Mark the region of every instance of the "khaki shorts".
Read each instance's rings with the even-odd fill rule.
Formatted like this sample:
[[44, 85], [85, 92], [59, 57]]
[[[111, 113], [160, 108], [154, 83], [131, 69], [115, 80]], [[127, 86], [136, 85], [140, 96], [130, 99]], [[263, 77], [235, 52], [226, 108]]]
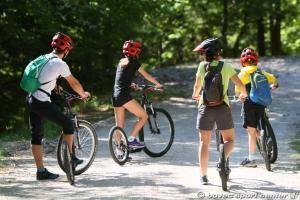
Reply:
[[234, 127], [232, 117], [231, 111], [227, 104], [223, 104], [221, 105], [212, 107], [210, 106], [201, 105], [198, 112], [196, 128], [200, 130], [212, 130], [214, 126], [215, 122], [218, 130], [226, 130], [230, 129]]

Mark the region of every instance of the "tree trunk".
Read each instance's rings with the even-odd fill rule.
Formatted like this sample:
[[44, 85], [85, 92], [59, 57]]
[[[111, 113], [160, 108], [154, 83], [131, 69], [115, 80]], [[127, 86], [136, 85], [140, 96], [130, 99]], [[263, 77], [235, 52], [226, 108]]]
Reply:
[[271, 38], [270, 50], [272, 55], [278, 55], [282, 54], [281, 45], [281, 37], [280, 33], [281, 29], [281, 17], [280, 10], [281, 4], [280, 0], [277, 0], [272, 3], [271, 9], [272, 7], [272, 11], [269, 18], [270, 24], [270, 40]]
[[223, 17], [222, 32], [222, 40], [224, 47], [225, 51], [227, 48], [227, 37], [228, 21], [228, 0], [223, 0]]
[[263, 21], [263, 17], [260, 17], [257, 21], [257, 44], [258, 52], [260, 56], [264, 56], [266, 55], [265, 40], [264, 33], [265, 35], [265, 29]]

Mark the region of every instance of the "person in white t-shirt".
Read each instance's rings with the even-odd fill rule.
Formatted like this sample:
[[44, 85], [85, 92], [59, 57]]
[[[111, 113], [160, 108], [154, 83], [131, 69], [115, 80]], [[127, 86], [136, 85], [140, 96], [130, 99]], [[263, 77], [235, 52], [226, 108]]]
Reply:
[[[60, 175], [49, 172], [45, 167], [44, 168], [42, 151], [43, 127], [42, 121], [45, 119], [49, 120], [57, 124], [63, 128], [64, 136], [64, 140], [66, 140], [69, 146], [72, 147], [73, 141], [74, 123], [66, 116], [65, 116], [55, 104], [51, 102], [50, 96], [51, 92], [55, 88], [57, 79], [61, 77], [66, 79], [72, 89], [84, 99], [90, 98], [90, 93], [85, 91], [80, 83], [71, 73], [68, 65], [61, 59], [65, 58], [73, 47], [73, 41], [68, 35], [58, 32], [53, 36], [51, 45], [54, 49], [50, 54], [51, 58], [44, 67], [39, 76], [39, 81], [44, 84], [35, 92], [31, 94], [27, 97], [27, 103], [29, 110], [29, 118], [30, 122], [32, 139], [31, 138], [32, 151], [37, 169], [36, 176], [37, 180], [55, 179]], [[72, 158], [75, 165], [76, 166], [84, 161], [79, 159], [72, 153]]]

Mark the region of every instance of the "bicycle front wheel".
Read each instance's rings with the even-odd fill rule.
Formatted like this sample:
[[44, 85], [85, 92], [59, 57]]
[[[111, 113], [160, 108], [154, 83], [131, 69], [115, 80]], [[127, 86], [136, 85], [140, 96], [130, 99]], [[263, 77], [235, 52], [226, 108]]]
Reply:
[[166, 110], [157, 108], [154, 108], [154, 114], [152, 113], [148, 113], [148, 123], [145, 124], [139, 135], [140, 139], [140, 140], [145, 142], [145, 147], [144, 149], [145, 153], [152, 157], [160, 157], [167, 153], [171, 147], [172, 144], [174, 139], [174, 124], [172, 119], [170, 115]]
[[226, 173], [226, 162], [225, 153], [224, 144], [220, 144], [220, 148], [219, 146], [220, 152], [219, 151], [220, 157], [220, 161], [219, 165], [220, 165], [218, 169], [219, 171], [219, 173], [221, 180], [222, 187], [223, 191], [227, 191], [227, 181], [229, 177], [229, 174]]
[[[74, 175], [79, 175], [86, 171], [91, 165], [95, 159], [98, 142], [98, 138], [95, 130], [92, 125], [88, 122], [84, 120], [78, 120], [78, 125], [75, 129], [73, 140], [73, 152], [75, 153], [76, 157], [83, 160], [83, 163], [79, 164], [75, 169], [74, 171]], [[62, 160], [63, 155], [62, 146], [63, 139], [63, 135], [61, 135], [58, 144], [57, 153], [57, 157], [58, 163], [60, 167], [65, 172]]]
[[63, 164], [67, 178], [70, 184], [70, 185], [74, 185], [75, 181], [75, 179], [74, 174], [72, 161], [70, 151], [66, 141], [63, 141], [62, 144], [63, 160]]
[[111, 128], [109, 135], [108, 144], [109, 142], [109, 149], [112, 157], [114, 161], [120, 165], [124, 165], [126, 162], [128, 158], [129, 152], [127, 145], [128, 144], [127, 137], [123, 129], [119, 127], [115, 126]]

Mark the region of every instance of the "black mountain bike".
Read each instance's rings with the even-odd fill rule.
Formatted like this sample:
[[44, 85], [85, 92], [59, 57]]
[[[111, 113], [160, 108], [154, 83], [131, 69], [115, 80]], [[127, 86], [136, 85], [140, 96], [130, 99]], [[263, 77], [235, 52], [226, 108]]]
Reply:
[[[98, 140], [96, 132], [92, 125], [88, 121], [82, 120], [77, 118], [76, 113], [72, 112], [72, 108], [71, 103], [76, 100], [81, 100], [80, 96], [68, 93], [67, 91], [62, 91], [66, 104], [66, 115], [71, 118], [74, 123], [75, 127], [73, 143], [72, 151], [78, 158], [83, 160], [83, 163], [79, 165], [74, 169], [70, 153], [69, 149], [65, 147], [66, 144], [63, 138], [63, 134], [60, 136], [57, 149], [57, 157], [58, 163], [60, 167], [63, 171], [67, 173], [68, 181], [69, 179], [70, 184], [74, 185], [74, 175], [78, 175], [86, 171], [91, 165], [95, 158]], [[74, 174], [72, 179], [72, 173]], [[71, 165], [72, 167], [68, 166]]]
[[257, 139], [257, 147], [260, 153], [264, 159], [265, 161], [267, 171], [271, 171], [271, 163], [275, 163], [277, 159], [278, 155], [278, 150], [276, 138], [272, 127], [269, 121], [267, 110], [266, 108], [264, 114], [259, 121], [258, 128], [260, 135]]
[[69, 180], [70, 185], [74, 185], [75, 181], [74, 170], [75, 169], [74, 164], [72, 161], [72, 159], [70, 151], [66, 141], [63, 141], [62, 144], [61, 148], [63, 153], [63, 167], [65, 172], [67, 176], [68, 182]]
[[[148, 123], [146, 123], [139, 133], [139, 137], [140, 141], [145, 143], [144, 152], [152, 157], [160, 157], [167, 153], [171, 147], [173, 142], [174, 136], [174, 124], [172, 119], [170, 115], [166, 110], [159, 108], [155, 108], [152, 103], [148, 98], [147, 95], [149, 92], [158, 91], [162, 90], [150, 85], [137, 85], [135, 90], [140, 92], [142, 96], [140, 104], [144, 108], [148, 115]], [[129, 153], [140, 152], [142, 149], [133, 149], [128, 147], [127, 144], [128, 142], [127, 137], [123, 129], [115, 126], [111, 128], [109, 135], [109, 146], [110, 152], [114, 161], [119, 164], [122, 165], [127, 162]]]
[[218, 170], [221, 180], [222, 187], [223, 191], [227, 191], [227, 182], [229, 179], [230, 170], [229, 167], [229, 159], [228, 157], [226, 161], [225, 154], [224, 143], [222, 135], [218, 129], [214, 128], [214, 131], [216, 135], [216, 142], [217, 150], [219, 153], [219, 158], [220, 162], [218, 164], [217, 170]]

